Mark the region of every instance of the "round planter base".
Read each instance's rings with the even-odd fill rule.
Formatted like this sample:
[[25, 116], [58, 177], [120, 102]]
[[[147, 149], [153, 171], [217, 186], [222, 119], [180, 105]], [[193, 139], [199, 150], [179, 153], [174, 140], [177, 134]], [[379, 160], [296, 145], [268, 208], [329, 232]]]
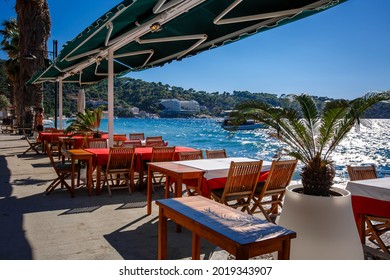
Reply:
[[291, 249], [291, 259], [310, 260], [347, 260], [364, 259], [363, 251], [352, 211], [351, 196], [347, 190], [336, 188], [337, 192], [341, 193], [341, 196], [325, 197], [306, 195], [292, 191], [303, 186], [289, 186], [286, 190], [285, 200], [283, 205], [283, 209], [278, 224], [297, 233], [297, 238], [292, 240]]

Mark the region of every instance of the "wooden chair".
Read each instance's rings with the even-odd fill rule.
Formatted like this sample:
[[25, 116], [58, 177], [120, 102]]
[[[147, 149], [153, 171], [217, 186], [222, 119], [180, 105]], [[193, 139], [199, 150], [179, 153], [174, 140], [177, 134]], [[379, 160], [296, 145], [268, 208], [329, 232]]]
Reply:
[[109, 151], [109, 157], [108, 161], [107, 166], [103, 167], [102, 171], [104, 174], [104, 180], [102, 186], [103, 187], [107, 184], [109, 196], [112, 196], [112, 189], [122, 189], [127, 188], [130, 194], [134, 191], [134, 172], [133, 168], [134, 158], [134, 148], [112, 147]]
[[[58, 157], [60, 156], [61, 152], [59, 146], [59, 138], [58, 134], [56, 135], [53, 134], [51, 135], [50, 146], [52, 153], [56, 153]], [[58, 133], [58, 129], [57, 131], [54, 133]]]
[[114, 134], [113, 137], [113, 143], [114, 141], [113, 146], [116, 147], [120, 147], [124, 144], [122, 143], [127, 140], [126, 134]]
[[104, 138], [87, 138], [85, 144], [84, 143], [84, 148], [98, 148], [96, 149], [103, 148], [108, 148], [108, 140]]
[[[67, 190], [72, 194], [71, 186], [66, 182], [66, 179], [70, 177], [72, 173], [72, 165], [69, 163], [64, 164], [60, 162], [56, 162], [54, 159], [50, 145], [49, 143], [45, 144], [48, 157], [49, 157], [51, 164], [55, 171], [57, 176], [47, 188], [45, 192], [48, 196], [57, 186], [61, 185], [61, 188], [66, 187]], [[75, 165], [74, 169], [77, 174], [77, 186], [81, 185], [80, 184], [80, 165]]]
[[251, 214], [249, 207], [256, 187], [261, 170], [263, 162], [262, 160], [254, 162], [236, 162], [232, 161], [230, 167], [226, 183], [223, 189], [218, 188], [211, 191], [211, 197], [216, 201], [236, 209], [240, 207], [242, 212], [246, 211]]
[[[256, 188], [252, 199], [253, 203], [251, 210], [250, 210], [252, 214], [256, 213], [256, 209], [259, 208], [260, 211], [257, 211], [262, 213], [268, 221], [274, 223], [277, 216], [280, 215], [279, 207], [282, 208], [282, 204], [285, 193], [286, 187], [290, 184], [292, 177], [297, 165], [297, 160], [273, 160], [269, 173], [265, 182], [258, 183]], [[265, 209], [265, 205], [271, 206], [267, 209]]]
[[160, 139], [146, 139], [146, 147], [164, 147], [165, 145], [164, 141]]
[[210, 159], [215, 158], [227, 158], [226, 151], [225, 149], [222, 149], [218, 150], [206, 150], [206, 158]]
[[146, 141], [149, 140], [163, 140], [162, 136], [148, 136], [150, 137], [146, 137]]
[[[188, 196], [201, 195], [201, 189], [198, 180], [185, 180], [184, 183], [186, 188]], [[180, 161], [185, 160], [192, 160], [203, 159], [203, 152], [200, 150], [196, 151], [180, 152], [179, 151], [178, 156]]]
[[40, 154], [39, 150], [38, 152], [38, 148], [41, 144], [42, 146], [42, 142], [38, 141], [38, 140], [33, 138], [26, 133], [24, 129], [23, 131], [24, 135], [29, 146], [28, 149], [23, 152], [23, 154], [24, 156], [27, 152], [32, 151], [37, 152], [35, 153]]
[[[390, 219], [376, 216], [372, 215], [365, 215], [365, 222], [367, 227], [365, 233], [366, 236], [370, 238], [368, 239], [375, 244], [385, 252], [385, 253], [390, 254], [389, 246], [386, 245], [381, 238], [381, 235], [389, 231], [390, 231]], [[354, 166], [348, 165], [347, 168], [349, 176], [351, 181], [361, 180], [374, 179], [378, 178], [375, 166], [371, 164], [371, 165], [358, 166]]]
[[[170, 146], [172, 147], [152, 147], [152, 151], [151, 162], [165, 162], [172, 161], [174, 160], [175, 150], [175, 146]], [[152, 179], [153, 185], [156, 184], [162, 184], [163, 180], [165, 179], [165, 175], [158, 172], [153, 172], [152, 175]], [[169, 185], [167, 181], [166, 183], [167, 191], [168, 193], [169, 189]], [[153, 190], [154, 192], [154, 188], [153, 186]]]
[[355, 166], [347, 165], [347, 168], [349, 176], [351, 181], [360, 180], [370, 179], [374, 179], [378, 177], [377, 174], [376, 169], [374, 165], [359, 166]]
[[[73, 149], [76, 147], [77, 139], [68, 137], [64, 137], [60, 139], [59, 140], [59, 148], [58, 159], [60, 160], [62, 157], [62, 151], [63, 149], [70, 150], [68, 149]], [[62, 161], [63, 163], [65, 159], [63, 159]]]
[[132, 140], [127, 140], [123, 142], [122, 147], [142, 147], [142, 143], [141, 139], [130, 139]]
[[130, 133], [129, 136], [129, 140], [137, 140], [137, 139], [141, 140], [145, 140], [145, 138], [144, 133]]

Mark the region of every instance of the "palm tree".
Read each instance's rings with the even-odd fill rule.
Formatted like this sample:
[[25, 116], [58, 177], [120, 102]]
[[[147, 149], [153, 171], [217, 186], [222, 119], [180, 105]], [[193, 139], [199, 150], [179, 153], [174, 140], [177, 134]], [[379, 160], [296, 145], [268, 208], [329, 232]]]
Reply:
[[16, 82], [18, 81], [19, 73], [19, 33], [16, 19], [12, 18], [9, 20], [3, 20], [2, 25], [3, 28], [0, 32], [0, 34], [4, 37], [0, 43], [1, 49], [5, 51], [9, 58], [4, 64], [4, 68], [8, 81], [10, 85], [10, 96], [11, 104], [14, 104], [16, 100], [15, 95]]
[[10, 106], [11, 104], [8, 98], [4, 95], [1, 95], [0, 93], [0, 110], [4, 109], [5, 108]]
[[47, 56], [47, 41], [50, 35], [51, 24], [51, 20], [49, 12], [49, 8], [46, 0], [33, 0], [29, 1], [21, 0], [16, 0], [17, 23], [19, 30], [19, 49], [20, 57], [24, 56], [33, 50], [37, 52], [33, 54], [37, 57], [33, 60], [25, 59], [20, 59], [20, 66], [19, 79], [16, 87], [17, 97], [20, 102], [17, 107], [18, 123], [19, 126], [32, 126], [33, 120], [33, 116], [30, 107], [40, 108], [43, 107], [43, 99], [41, 85], [27, 85], [28, 80], [38, 71], [45, 66], [44, 61]]
[[298, 104], [299, 109], [274, 107], [268, 104], [255, 101], [251, 101], [245, 102], [237, 106], [238, 111], [235, 116], [242, 120], [244, 118], [252, 118], [261, 122], [269, 126], [270, 130], [270, 136], [277, 139], [286, 144], [285, 150], [286, 154], [299, 160], [304, 164], [301, 174], [304, 194], [327, 196], [331, 195], [331, 188], [335, 174], [330, 157], [334, 150], [347, 134], [356, 124], [360, 124], [360, 119], [364, 112], [375, 104], [382, 101], [390, 99], [390, 92], [380, 92], [378, 93], [371, 93], [351, 101], [339, 100], [328, 102], [321, 111], [316, 106], [312, 98], [306, 94], [294, 96], [294, 99]]
[[76, 116], [76, 118], [68, 121], [69, 126], [66, 128], [65, 132], [68, 133], [86, 133], [93, 132], [94, 134], [94, 138], [100, 138], [101, 136], [99, 129], [103, 113], [103, 109], [102, 107], [98, 107], [93, 110], [85, 109], [85, 113], [79, 112]]

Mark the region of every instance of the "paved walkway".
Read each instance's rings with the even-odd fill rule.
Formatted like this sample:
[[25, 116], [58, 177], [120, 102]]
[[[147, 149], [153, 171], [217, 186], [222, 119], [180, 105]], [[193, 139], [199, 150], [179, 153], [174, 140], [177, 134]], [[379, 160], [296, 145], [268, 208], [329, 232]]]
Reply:
[[[0, 134], [0, 260], [157, 260], [157, 238], [158, 208], [154, 203], [152, 214], [146, 216], [146, 192], [137, 191], [130, 195], [125, 191], [114, 191], [112, 198], [108, 196], [107, 189], [99, 196], [94, 195], [89, 198], [85, 188], [76, 189], [75, 198], [72, 199], [66, 189], [56, 189], [49, 195], [44, 194], [47, 187], [56, 176], [47, 156], [29, 152], [25, 155], [21, 154], [28, 148], [27, 141], [20, 135]], [[184, 229], [182, 233], [176, 233], [174, 223], [170, 222], [169, 227], [168, 242], [169, 246], [168, 259], [191, 259], [191, 233]], [[202, 239], [201, 245], [202, 259], [228, 259], [233, 258], [226, 252]], [[163, 197], [163, 189], [155, 191], [154, 199]], [[257, 258], [272, 259], [272, 255], [265, 255]]]
[[[153, 204], [153, 211], [151, 216], [146, 215], [146, 193], [137, 191], [130, 195], [125, 191], [114, 191], [112, 198], [108, 196], [107, 189], [99, 196], [94, 195], [89, 198], [85, 188], [77, 189], [73, 200], [65, 189], [56, 189], [49, 195], [44, 194], [46, 188], [56, 176], [47, 156], [29, 152], [25, 155], [21, 155], [28, 147], [26, 140], [20, 135], [0, 134], [0, 259], [16, 260], [20, 259], [51, 260], [123, 260], [157, 260], [157, 239], [158, 207]], [[183, 233], [176, 233], [174, 224], [170, 222], [168, 259], [191, 259], [191, 233], [183, 229]], [[226, 259], [230, 257], [226, 252], [202, 240], [201, 258], [212, 259]], [[154, 198], [163, 196], [162, 190], [156, 193]]]

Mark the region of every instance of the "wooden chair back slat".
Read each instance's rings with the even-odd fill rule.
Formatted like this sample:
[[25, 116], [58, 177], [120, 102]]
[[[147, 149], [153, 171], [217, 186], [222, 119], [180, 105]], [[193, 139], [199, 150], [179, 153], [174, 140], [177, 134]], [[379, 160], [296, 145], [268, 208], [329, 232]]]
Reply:
[[126, 134], [114, 134], [113, 137], [113, 143], [114, 141], [113, 146], [116, 147], [120, 147], [124, 144], [122, 143], [127, 140]]
[[290, 183], [297, 164], [297, 160], [284, 160], [280, 161], [275, 161], [272, 163], [270, 171], [266, 181], [265, 187], [266, 185], [265, 191], [267, 191], [279, 189], [285, 189]]
[[218, 150], [206, 150], [206, 158], [210, 159], [215, 158], [227, 158], [226, 151], [225, 149], [222, 149]]
[[262, 160], [254, 162], [236, 162], [232, 161], [230, 166], [228, 175], [226, 183], [221, 195], [219, 190], [213, 190], [211, 193], [212, 198], [217, 201], [233, 208], [241, 208], [241, 211], [246, 211], [250, 213], [249, 205], [250, 205], [257, 183], [261, 170], [263, 162]]
[[[290, 183], [298, 162], [297, 160], [273, 160], [269, 173], [266, 180], [264, 184], [260, 183], [256, 189], [252, 199], [253, 201], [253, 205], [251, 209], [251, 214], [256, 213], [256, 210], [258, 207], [265, 217], [269, 222], [275, 222], [276, 217], [280, 214], [279, 210], [282, 206], [282, 202], [285, 194], [285, 189]], [[268, 209], [263, 208], [264, 205], [269, 205]]]
[[104, 187], [107, 183], [108, 190], [110, 197], [112, 194], [111, 189], [117, 188], [115, 189], [127, 188], [130, 194], [134, 189], [134, 171], [133, 167], [134, 159], [134, 154], [135, 148], [117, 147], [111, 147], [109, 151], [109, 157], [107, 165], [105, 168], [105, 178], [103, 184]]
[[129, 140], [135, 140], [139, 139], [140, 140], [144, 140], [145, 138], [144, 133], [130, 133], [129, 136]]
[[196, 151], [180, 152], [178, 154], [179, 160], [192, 160], [203, 159], [203, 154], [201, 150]]
[[354, 166], [348, 165], [347, 168], [349, 176], [351, 181], [362, 180], [370, 179], [374, 179], [378, 177], [375, 166], [374, 165], [360, 166]]
[[173, 147], [153, 147], [152, 150], [152, 156], [151, 161], [154, 162], [158, 162], [173, 161], [174, 159], [175, 150], [175, 146], [171, 146]]
[[122, 147], [140, 147], [142, 146], [142, 142], [141, 139], [130, 139], [132, 140], [127, 140], [123, 142]]
[[129, 172], [133, 164], [134, 158], [134, 148], [112, 147], [109, 152], [109, 157], [107, 167], [107, 171], [108, 173], [112, 171], [113, 170], [129, 170]]
[[148, 136], [147, 138], [146, 136], [146, 141], [151, 140], [163, 140], [163, 137], [161, 136]]
[[107, 139], [103, 138], [87, 138], [86, 140], [86, 144], [83, 146], [86, 148], [108, 148], [108, 143]]
[[156, 140], [150, 139], [146, 139], [146, 146], [149, 147], [164, 147], [164, 141], [160, 139], [154, 139]]
[[257, 183], [258, 178], [261, 170], [261, 166], [258, 162], [248, 163], [238, 163], [232, 162], [230, 167], [228, 176], [225, 188], [225, 192], [224, 195], [227, 196], [236, 195], [237, 193], [241, 193], [250, 194], [254, 189]]

